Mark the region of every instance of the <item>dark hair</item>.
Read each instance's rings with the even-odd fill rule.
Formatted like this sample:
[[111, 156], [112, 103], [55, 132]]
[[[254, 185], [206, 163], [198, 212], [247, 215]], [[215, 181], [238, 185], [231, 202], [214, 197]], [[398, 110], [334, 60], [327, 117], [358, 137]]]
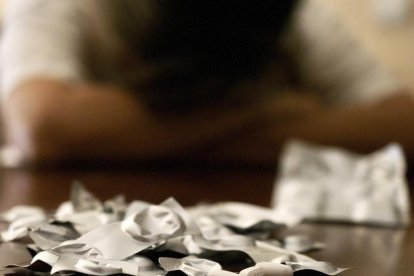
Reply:
[[[159, 110], [174, 111], [194, 108], [201, 105], [223, 100], [229, 95], [232, 85], [242, 80], [256, 77], [266, 66], [274, 54], [277, 40], [287, 23], [298, 0], [150, 0], [156, 4], [158, 13], [156, 23], [143, 41], [142, 36], [135, 35], [137, 39], [135, 46], [140, 49], [142, 57], [148, 61], [163, 64], [168, 64], [163, 71], [147, 83], [142, 95], [149, 105]], [[128, 40], [134, 40], [133, 35]]]

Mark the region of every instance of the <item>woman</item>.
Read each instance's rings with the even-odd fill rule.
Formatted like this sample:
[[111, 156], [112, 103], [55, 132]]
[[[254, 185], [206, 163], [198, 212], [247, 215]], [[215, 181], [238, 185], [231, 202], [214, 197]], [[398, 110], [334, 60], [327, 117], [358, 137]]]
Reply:
[[[284, 52], [282, 41], [295, 40], [282, 36], [299, 1], [278, 1], [230, 0], [224, 1], [156, 0], [87, 0], [12, 0], [5, 24], [2, 45], [2, 90], [5, 124], [8, 141], [19, 148], [28, 162], [61, 161], [74, 159], [141, 160], [178, 157], [255, 162], [274, 162], [284, 141], [291, 137], [305, 138], [317, 142], [342, 145], [362, 150], [370, 150], [392, 139], [399, 140], [410, 147], [414, 137], [401, 135], [406, 132], [394, 123], [401, 120], [392, 117], [394, 107], [411, 114], [411, 102], [397, 100], [387, 104], [327, 108], [309, 93], [298, 92], [297, 84], [308, 84], [320, 94], [337, 89], [324, 83], [333, 83], [350, 76], [341, 72], [328, 81], [308, 81], [305, 74], [298, 74], [306, 65], [307, 49], [312, 57], [312, 47], [304, 50], [290, 47], [291, 52]], [[314, 5], [305, 1], [295, 22], [302, 22]], [[400, 84], [391, 78], [379, 90], [388, 92], [400, 88]], [[287, 31], [302, 42], [309, 37], [299, 32], [297, 24]], [[376, 69], [366, 75], [371, 79], [385, 75]], [[291, 60], [297, 54], [304, 65]], [[362, 78], [354, 83], [364, 83], [366, 78]]]

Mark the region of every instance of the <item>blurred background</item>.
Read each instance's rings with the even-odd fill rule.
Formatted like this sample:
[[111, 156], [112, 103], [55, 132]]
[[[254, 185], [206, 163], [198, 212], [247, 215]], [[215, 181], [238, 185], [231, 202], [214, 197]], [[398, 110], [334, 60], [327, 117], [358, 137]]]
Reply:
[[[404, 82], [410, 87], [414, 95], [414, 60], [413, 56], [414, 50], [414, 0], [368, 0], [364, 1], [356, 0], [308, 0], [315, 1], [322, 5], [326, 5], [328, 9], [333, 9], [338, 17], [338, 20], [345, 29], [362, 45], [374, 56], [374, 59], [381, 63], [383, 67], [394, 73]], [[0, 0], [0, 18], [3, 18], [8, 2], [14, 0]], [[313, 16], [316, 18], [319, 16], [316, 12]], [[273, 171], [269, 178], [270, 180], [273, 176]], [[13, 158], [11, 158], [12, 163], [9, 165], [13, 165]]]
[[401, 79], [414, 88], [414, 80], [413, 76], [414, 70], [414, 59], [413, 55], [414, 45], [414, 1], [410, 0], [369, 0], [365, 1], [351, 0], [312, 0], [324, 2], [325, 5], [329, 5], [336, 9], [341, 19], [347, 27], [360, 42], [391, 70], [395, 72]]
[[[214, 200], [218, 201], [229, 200], [241, 201], [266, 206], [270, 203], [276, 171], [265, 171], [252, 167], [237, 171], [221, 170], [215, 171], [203, 170], [190, 172], [176, 172], [162, 167], [152, 171], [139, 170], [135, 171], [124, 170], [103, 172], [98, 170], [71, 170], [55, 172], [46, 170], [37, 172], [14, 170], [0, 172], [0, 212], [17, 204], [39, 204], [48, 209], [56, 208], [61, 201], [68, 198], [71, 181], [77, 179], [81, 181], [100, 198], [107, 199], [118, 193], [126, 194], [128, 199], [144, 199], [151, 202], [161, 202], [168, 195], [173, 195], [182, 205], [192, 205], [202, 201]], [[336, 11], [338, 20], [351, 35], [373, 55], [375, 59], [410, 87], [414, 96], [414, 0], [308, 0], [319, 2]], [[398, 275], [394, 272], [401, 269], [399, 275], [411, 275], [409, 263], [412, 259], [413, 235], [408, 235], [404, 242], [404, 233], [388, 229], [362, 228], [346, 228], [339, 226], [319, 226], [314, 229], [305, 227], [298, 232], [307, 232], [321, 240], [325, 239], [330, 246], [327, 251], [322, 251], [318, 258], [340, 264], [351, 266], [363, 260], [366, 266], [374, 269], [376, 274], [362, 273], [362, 275]], [[8, 3], [14, 0], [0, 0], [0, 23]], [[10, 167], [14, 165], [13, 152], [11, 152], [11, 159]], [[413, 188], [410, 196], [413, 198]], [[402, 252], [400, 246], [405, 246]], [[410, 271], [405, 274], [401, 271]]]
[[[386, 66], [393, 71], [405, 81], [414, 89], [414, 79], [412, 76], [414, 72], [414, 0], [368, 0], [364, 1], [354, 0], [310, 0], [322, 2], [325, 5], [329, 6], [336, 10], [338, 15], [345, 26], [354, 36]], [[2, 19], [7, 6], [7, 2], [12, 0], [0, 0], [0, 15]]]

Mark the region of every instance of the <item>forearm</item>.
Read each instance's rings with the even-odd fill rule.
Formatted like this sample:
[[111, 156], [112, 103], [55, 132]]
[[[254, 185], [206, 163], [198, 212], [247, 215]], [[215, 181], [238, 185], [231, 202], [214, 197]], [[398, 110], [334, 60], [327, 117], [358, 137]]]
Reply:
[[414, 153], [414, 100], [407, 94], [399, 94], [374, 104], [347, 106], [326, 109], [310, 117], [303, 122], [298, 122], [296, 125], [288, 126], [285, 133], [289, 137], [295, 135], [313, 141], [321, 143], [340, 146], [361, 152], [368, 152], [374, 150], [391, 142], [397, 142], [403, 145], [405, 151], [409, 154]]
[[231, 110], [210, 109], [197, 111], [189, 117], [176, 117], [172, 118], [155, 116], [134, 96], [117, 88], [91, 84], [73, 87], [50, 81], [33, 81], [19, 88], [11, 97], [6, 107], [6, 121], [8, 140], [19, 147], [27, 158], [35, 161], [90, 158], [107, 159], [148, 159], [190, 154], [211, 143], [249, 126], [255, 121], [255, 114], [257, 110], [253, 105], [248, 108], [235, 108]]
[[232, 142], [224, 143], [209, 153], [210, 158], [231, 161], [240, 161], [276, 164], [282, 148], [288, 140], [294, 138], [301, 139], [320, 144], [336, 146], [363, 153], [368, 153], [391, 142], [397, 142], [402, 145], [409, 158], [414, 157], [414, 101], [407, 95], [398, 95], [377, 104], [348, 106], [315, 109], [304, 116], [282, 123], [278, 120], [272, 120], [270, 113], [268, 122], [259, 126], [256, 130], [240, 136]]
[[[33, 81], [24, 85], [13, 93], [6, 107], [6, 124], [8, 141], [19, 148], [26, 159], [38, 161], [67, 158], [76, 154], [88, 156], [106, 150], [110, 140], [121, 139], [124, 132], [123, 128], [132, 124], [141, 124], [134, 114], [140, 111], [132, 110], [133, 103], [127, 100], [127, 95], [120, 95], [114, 96], [111, 91], [102, 91], [98, 88], [87, 88], [81, 87], [73, 88], [56, 82], [46, 81]], [[117, 131], [116, 137], [114, 131]]]

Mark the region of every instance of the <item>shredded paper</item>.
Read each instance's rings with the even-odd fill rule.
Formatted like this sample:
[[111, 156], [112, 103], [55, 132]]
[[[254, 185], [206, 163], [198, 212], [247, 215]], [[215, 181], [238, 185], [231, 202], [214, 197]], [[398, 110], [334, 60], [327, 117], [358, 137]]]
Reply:
[[282, 237], [275, 237], [276, 230], [294, 226], [305, 220], [340, 221], [386, 226], [406, 227], [410, 222], [410, 205], [405, 177], [405, 164], [401, 148], [397, 145], [391, 145], [366, 157], [335, 149], [315, 146], [295, 141], [289, 144], [282, 157], [280, 172], [276, 182], [273, 200], [274, 208], [267, 208], [239, 202], [224, 202], [200, 205], [184, 208], [172, 197], [157, 205], [137, 200], [128, 203], [122, 195], [102, 202], [76, 181], [72, 186], [71, 198], [52, 213], [34, 206], [18, 206], [0, 214], [0, 222], [9, 226], [0, 234], [0, 242], [17, 242], [25, 244], [33, 257], [30, 263], [18, 266], [11, 264], [7, 268], [27, 271], [31, 275], [59, 274], [64, 275], [76, 273], [91, 275], [128, 275], [157, 276], [177, 273], [190, 276], [290, 276], [299, 273], [303, 275], [336, 275], [346, 270], [329, 263], [315, 260], [303, 254], [309, 251], [323, 249], [325, 245], [299, 234]]
[[[0, 220], [10, 226], [0, 234], [2, 242], [25, 242], [33, 255], [31, 262], [23, 266], [10, 264], [8, 268], [26, 270], [34, 275], [79, 273], [90, 275], [111, 275], [118, 274], [151, 276], [166, 275], [170, 272], [178, 272], [191, 276], [208, 276], [245, 275], [254, 276], [277, 275], [284, 276], [293, 275], [297, 271], [316, 271], [324, 275], [336, 275], [345, 270], [328, 263], [317, 261], [303, 254], [308, 251], [320, 249], [322, 245], [303, 236], [289, 236], [279, 240], [272, 238], [272, 231], [300, 223], [300, 218], [292, 217], [288, 218], [272, 209], [236, 202], [231, 202], [194, 206], [190, 208], [184, 208], [172, 197], [157, 205], [142, 201], [133, 201], [129, 203], [120, 196], [102, 203], [79, 183], [74, 183], [70, 201], [63, 203], [52, 215], [39, 207], [23, 206], [15, 207], [0, 215]], [[238, 265], [232, 266], [220, 260], [228, 260]]]

